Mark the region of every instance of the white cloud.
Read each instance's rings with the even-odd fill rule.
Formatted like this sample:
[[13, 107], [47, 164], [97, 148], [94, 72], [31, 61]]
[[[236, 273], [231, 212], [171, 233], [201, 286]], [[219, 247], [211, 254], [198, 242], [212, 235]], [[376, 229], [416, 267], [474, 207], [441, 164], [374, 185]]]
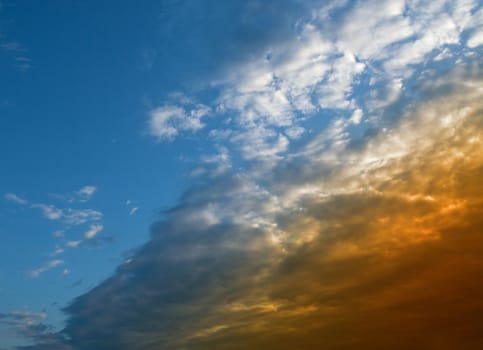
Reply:
[[49, 255], [54, 256], [59, 255], [63, 253], [64, 253], [64, 249], [62, 248], [57, 248], [57, 249]]
[[70, 248], [77, 248], [82, 242], [82, 240], [78, 240], [74, 241], [70, 241], [66, 242], [66, 246]]
[[130, 209], [129, 215], [131, 216], [135, 214], [138, 210], [138, 207], [134, 207]]
[[37, 269], [30, 272], [30, 277], [35, 278], [39, 277], [41, 274], [54, 268], [64, 264], [64, 261], [59, 259], [55, 259], [50, 261], [45, 265]]
[[149, 112], [149, 130], [150, 134], [160, 140], [171, 140], [177, 136], [180, 131], [197, 131], [203, 128], [204, 124], [200, 120], [210, 112], [210, 108], [204, 105], [198, 104], [188, 111], [181, 107], [173, 105], [168, 105], [156, 108]]
[[360, 109], [356, 109], [353, 113], [350, 119], [350, 123], [351, 122], [354, 124], [359, 124], [361, 121], [363, 117], [363, 111]]
[[382, 55], [386, 54], [385, 49], [390, 45], [405, 39], [412, 35], [415, 32], [411, 25], [409, 18], [403, 16], [404, 6], [404, 0], [395, 0], [384, 2], [376, 0], [370, 1], [362, 1], [357, 3], [353, 10], [346, 15], [343, 25], [336, 30], [337, 44], [342, 50], [351, 52], [364, 59], [380, 59]]
[[261, 126], [256, 126], [240, 133], [232, 138], [232, 141], [239, 143], [241, 148], [241, 152], [244, 158], [251, 160], [264, 160], [271, 162], [275, 159], [279, 158], [283, 152], [287, 150], [289, 143], [289, 139], [282, 134]]
[[91, 225], [89, 229], [85, 232], [84, 237], [88, 240], [94, 238], [97, 234], [103, 230], [103, 225], [97, 224], [93, 225]]
[[97, 190], [97, 187], [89, 185], [90, 186], [85, 186], [80, 189], [80, 190], [76, 192], [76, 194], [81, 202], [85, 202], [89, 200], [90, 200]]
[[478, 29], [480, 30], [477, 30], [471, 34], [467, 42], [467, 46], [471, 48], [475, 48], [479, 46], [483, 45], [483, 31], [482, 29]]
[[6, 193], [4, 196], [5, 199], [9, 201], [13, 202], [17, 204], [23, 205], [27, 205], [28, 203], [29, 202], [25, 199], [13, 193]]
[[56, 207], [52, 205], [40, 204], [33, 204], [32, 206], [33, 208], [37, 208], [41, 210], [45, 218], [49, 219], [50, 220], [58, 220], [62, 218], [63, 217], [63, 213], [62, 209], [56, 208]]
[[103, 215], [102, 213], [96, 210], [92, 209], [76, 209], [68, 208], [63, 210], [63, 218], [66, 224], [79, 225], [90, 222], [98, 221], [102, 219]]
[[[382, 3], [376, 0], [357, 1], [349, 6], [348, 2], [332, 2], [314, 10], [311, 17], [301, 22], [297, 38], [271, 46], [262, 54], [227, 70], [224, 79], [212, 82], [222, 90], [215, 102], [220, 108], [214, 109], [221, 115], [231, 114], [221, 129], [210, 130], [209, 134], [218, 142], [231, 141], [247, 160], [274, 159], [289, 148], [291, 140], [296, 139], [307, 130], [302, 123], [316, 115], [321, 118], [334, 116], [334, 109], [344, 113], [345, 118], [350, 118], [354, 110], [366, 111], [373, 114], [398, 100], [404, 91], [408, 80], [415, 76], [415, 66], [428, 63], [429, 59], [440, 60], [444, 57], [451, 57], [446, 50], [454, 45], [460, 45], [462, 32], [467, 31], [471, 34], [467, 43], [468, 47], [476, 48], [480, 44], [481, 10], [476, 11], [479, 2], [472, 0], [445, 1], [397, 0]], [[183, 121], [189, 114], [182, 108], [170, 105], [152, 111], [153, 134], [160, 138], [171, 138], [177, 135], [180, 129], [173, 121]], [[333, 9], [344, 6], [345, 14], [333, 16]], [[369, 115], [367, 121], [377, 120], [374, 115]], [[431, 55], [440, 51], [445, 55]], [[290, 139], [284, 139], [279, 135], [287, 135]], [[357, 94], [368, 94], [357, 99]]]
[[353, 54], [349, 52], [345, 52], [342, 56], [332, 61], [332, 67], [333, 70], [324, 84], [320, 85], [317, 92], [319, 105], [323, 108], [339, 108], [343, 109], [350, 108], [353, 104], [351, 100], [352, 85], [356, 76], [364, 71], [365, 67], [363, 63], [358, 62]]
[[31, 208], [37, 208], [41, 210], [45, 218], [52, 220], [62, 220], [66, 223], [72, 225], [80, 225], [85, 223], [90, 222], [98, 221], [102, 219], [102, 213], [93, 209], [80, 209], [66, 208], [64, 209], [58, 208], [52, 205], [40, 204], [33, 204]]

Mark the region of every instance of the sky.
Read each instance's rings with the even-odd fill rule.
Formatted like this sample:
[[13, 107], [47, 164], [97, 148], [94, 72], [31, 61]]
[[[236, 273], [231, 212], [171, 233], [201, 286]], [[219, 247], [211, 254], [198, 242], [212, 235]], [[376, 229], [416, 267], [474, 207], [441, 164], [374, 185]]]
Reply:
[[483, 300], [481, 296], [483, 261], [483, 5], [478, 0], [277, 0], [212, 0], [80, 1], [61, 0], [31, 1], [0, 0], [0, 350], [305, 349], [477, 349], [483, 347]]

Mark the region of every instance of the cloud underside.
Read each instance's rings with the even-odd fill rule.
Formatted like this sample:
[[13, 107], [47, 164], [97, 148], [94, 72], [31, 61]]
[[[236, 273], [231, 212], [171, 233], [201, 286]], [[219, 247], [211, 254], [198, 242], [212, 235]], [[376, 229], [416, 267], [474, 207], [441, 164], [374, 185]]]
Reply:
[[445, 77], [421, 84], [419, 95], [421, 103], [406, 107], [392, 127], [377, 130], [360, 143], [349, 140], [321, 145], [324, 133], [313, 138], [302, 151], [283, 161], [270, 171], [270, 189], [264, 189], [242, 174], [226, 174], [186, 193], [179, 205], [167, 214], [166, 219], [153, 225], [151, 239], [109, 279], [74, 301], [66, 310], [69, 318], [62, 334], [69, 340], [40, 344], [29, 349], [134, 349], [475, 349], [483, 347], [483, 305], [481, 272], [483, 268], [483, 151], [483, 94], [480, 65], [470, 65]]

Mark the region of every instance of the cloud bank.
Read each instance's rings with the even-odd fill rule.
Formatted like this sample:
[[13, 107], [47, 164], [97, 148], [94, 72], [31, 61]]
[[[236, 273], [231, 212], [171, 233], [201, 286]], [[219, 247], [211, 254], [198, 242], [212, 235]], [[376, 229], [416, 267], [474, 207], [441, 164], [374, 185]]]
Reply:
[[422, 83], [418, 94], [425, 99], [406, 109], [392, 129], [382, 129], [361, 145], [354, 147], [350, 140], [319, 148], [322, 135], [318, 135], [294, 156], [276, 166], [268, 189], [257, 185], [248, 174], [225, 174], [186, 193], [178, 206], [167, 213], [165, 218], [153, 225], [151, 239], [107, 280], [74, 301], [66, 310], [69, 317], [60, 348], [79, 349], [260, 349], [273, 348], [384, 349], [477, 348], [483, 345], [481, 324], [475, 321], [483, 317], [482, 285], [477, 273], [483, 268], [483, 252], [481, 248], [483, 155], [480, 148], [483, 139], [482, 70], [478, 62], [454, 70], [450, 75]]
[[[466, 1], [393, 1], [330, 1], [312, 8], [310, 20], [297, 22], [295, 35], [284, 41], [269, 31], [270, 51], [264, 40], [256, 41], [254, 52], [260, 54], [236, 62], [236, 69], [227, 66], [225, 79], [214, 83], [219, 89], [213, 109], [230, 119], [224, 129], [213, 129], [207, 134], [226, 142], [217, 157], [223, 169], [207, 166], [198, 184], [186, 192], [177, 205], [151, 226], [151, 239], [120, 266], [112, 276], [65, 307], [66, 327], [59, 333], [46, 332], [46, 338], [22, 349], [118, 350], [131, 349], [476, 349], [483, 346], [483, 307], [481, 273], [483, 266], [483, 189], [480, 182], [483, 177], [483, 75], [477, 34], [481, 25], [481, 5]], [[208, 129], [188, 107], [166, 104], [150, 112], [153, 135], [159, 139], [171, 139], [181, 131]], [[228, 148], [249, 164], [240, 171], [228, 165]]]

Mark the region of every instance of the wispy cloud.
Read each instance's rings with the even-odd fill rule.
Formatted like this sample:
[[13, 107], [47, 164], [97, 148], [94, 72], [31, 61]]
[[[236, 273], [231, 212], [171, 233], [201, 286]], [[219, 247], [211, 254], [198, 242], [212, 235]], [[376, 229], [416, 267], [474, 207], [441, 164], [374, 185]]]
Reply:
[[27, 205], [29, 202], [25, 199], [13, 193], [6, 193], [4, 196], [5, 199], [9, 201], [13, 202], [17, 204], [23, 205]]
[[86, 223], [98, 221], [102, 219], [103, 215], [101, 212], [93, 209], [76, 209], [68, 208], [63, 210], [63, 216], [64, 220], [67, 224], [80, 225]]
[[70, 241], [66, 242], [66, 246], [70, 248], [77, 248], [82, 242], [82, 240], [77, 240], [73, 241]]
[[93, 186], [84, 186], [78, 191], [76, 193], [78, 197], [81, 202], [86, 202], [90, 200], [97, 190], [97, 187]]
[[70, 193], [64, 194], [50, 194], [50, 196], [56, 199], [71, 203], [83, 203], [87, 202], [92, 199], [94, 195], [99, 189], [95, 186], [91, 185], [87, 185], [82, 187], [78, 190]]
[[103, 216], [101, 212], [93, 209], [83, 209], [63, 208], [59, 208], [53, 205], [41, 204], [33, 204], [31, 208], [37, 208], [41, 210], [44, 217], [50, 220], [61, 220], [67, 224], [74, 225], [79, 225], [84, 224], [89, 222], [93, 222], [101, 220]]
[[57, 238], [61, 238], [65, 236], [65, 232], [62, 230], [57, 230], [53, 232], [52, 235], [52, 236]]
[[30, 277], [35, 278], [39, 277], [42, 274], [46, 272], [59, 266], [64, 264], [64, 261], [59, 259], [55, 259], [48, 262], [48, 263], [41, 267], [32, 271], [29, 273]]
[[0, 322], [5, 323], [5, 322], [13, 324], [30, 324], [36, 321], [45, 320], [48, 316], [43, 312], [38, 313], [34, 313], [27, 311], [13, 311], [15, 312], [3, 313], [0, 312]]
[[[32, 348], [45, 347], [44, 349], [66, 350], [69, 349], [62, 344], [63, 338], [59, 335], [55, 333], [53, 327], [45, 323], [47, 319], [47, 314], [44, 312], [34, 313], [27, 311], [13, 311], [15, 312], [4, 313], [0, 313], [0, 324], [5, 324], [16, 334], [33, 342], [41, 345], [33, 345]], [[31, 348], [31, 346], [19, 347], [25, 349]]]
[[52, 256], [56, 256], [64, 253], [64, 249], [62, 248], [57, 247], [50, 255]]
[[90, 239], [94, 238], [97, 234], [103, 230], [103, 225], [97, 224], [93, 225], [91, 225], [89, 229], [85, 232], [84, 237], [86, 239]]
[[125, 203], [126, 205], [129, 209], [129, 216], [131, 216], [135, 214], [139, 209], [139, 207], [134, 205], [133, 201], [129, 200], [128, 199]]
[[37, 208], [41, 210], [44, 217], [50, 220], [57, 220], [61, 219], [64, 215], [63, 210], [56, 207], [52, 205], [40, 204], [34, 204], [33, 203], [32, 208]]
[[8, 53], [14, 57], [16, 67], [23, 71], [27, 71], [32, 67], [31, 63], [31, 59], [28, 55], [28, 51], [23, 45], [18, 42], [14, 41], [2, 41], [2, 37], [0, 34], [0, 49], [3, 51]]

